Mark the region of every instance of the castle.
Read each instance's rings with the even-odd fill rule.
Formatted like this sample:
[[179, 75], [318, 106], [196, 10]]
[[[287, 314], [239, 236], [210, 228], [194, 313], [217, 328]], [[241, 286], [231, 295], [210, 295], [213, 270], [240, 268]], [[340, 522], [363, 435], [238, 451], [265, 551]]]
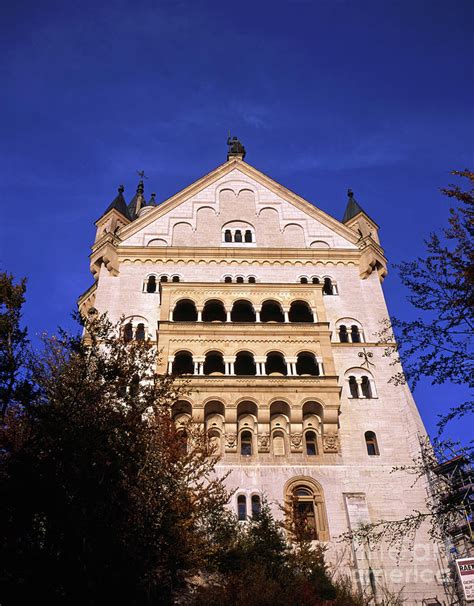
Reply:
[[426, 489], [421, 482], [413, 487], [410, 475], [389, 473], [394, 466], [408, 465], [419, 450], [419, 435], [426, 434], [408, 386], [388, 383], [394, 372], [377, 337], [381, 323], [388, 315], [381, 284], [388, 271], [376, 224], [363, 210], [350, 190], [343, 221], [335, 219], [245, 162], [245, 150], [236, 138], [229, 139], [227, 162], [158, 205], [153, 194], [147, 202], [142, 179], [133, 200], [126, 204], [123, 187], [96, 223], [97, 231], [89, 262], [95, 283], [78, 301], [82, 312], [93, 306], [116, 322], [125, 315], [123, 334], [125, 339], [151, 339], [162, 352], [160, 372], [187, 376], [192, 394], [177, 404], [173, 414], [178, 425], [190, 418], [204, 425], [221, 456], [218, 468], [222, 473], [231, 471], [227, 483], [236, 489], [231, 506], [242, 521], [259, 509], [263, 494], [273, 503], [292, 502], [306, 520], [314, 539], [328, 544], [328, 558], [345, 557], [356, 581], [374, 596], [374, 604], [383, 602], [382, 588], [403, 589], [407, 604], [443, 604], [442, 559], [435, 545], [426, 540], [421, 553], [397, 557], [386, 550], [354, 545], [344, 554], [335, 538], [361, 524], [382, 519], [397, 519], [425, 505]]

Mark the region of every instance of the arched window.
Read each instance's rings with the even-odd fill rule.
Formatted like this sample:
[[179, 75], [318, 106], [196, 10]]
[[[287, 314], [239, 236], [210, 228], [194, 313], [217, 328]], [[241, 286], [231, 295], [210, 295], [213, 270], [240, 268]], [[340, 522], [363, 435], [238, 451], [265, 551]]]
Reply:
[[312, 283], [315, 284], [320, 284], [320, 281], [318, 277], [313, 277], [312, 279]]
[[286, 486], [286, 505], [288, 514], [292, 517], [293, 522], [297, 536], [312, 540], [317, 539], [321, 541], [329, 541], [329, 535], [327, 518], [322, 487], [316, 482], [310, 478], [302, 478], [291, 479]]
[[296, 371], [298, 375], [304, 375], [319, 376], [319, 365], [316, 359], [314, 354], [310, 352], [300, 352], [297, 357], [296, 367]]
[[176, 275], [172, 277], [172, 282], [176, 283], [180, 282], [180, 277]]
[[244, 283], [244, 278], [242, 276], [238, 276], [236, 279], [236, 283], [240, 283], [240, 284]]
[[224, 235], [224, 241], [227, 242], [232, 242], [232, 234], [230, 230], [225, 230]]
[[221, 375], [225, 374], [225, 367], [222, 354], [219, 352], [214, 351], [206, 354], [204, 365], [204, 375]]
[[361, 337], [359, 329], [360, 328], [356, 325], [352, 325], [351, 328], [351, 341], [354, 343], [360, 343], [361, 341]]
[[355, 377], [350, 375], [349, 380], [349, 384], [350, 394], [352, 398], [357, 399], [359, 398], [359, 395], [357, 382]]
[[172, 364], [172, 375], [194, 374], [194, 368], [193, 359], [191, 353], [185, 351], [181, 351], [176, 353]]
[[181, 321], [186, 322], [197, 321], [197, 312], [196, 307], [193, 301], [186, 299], [184, 299], [177, 302], [174, 308], [173, 315], [173, 320], [177, 322]]
[[249, 301], [239, 300], [241, 301], [236, 301], [233, 305], [231, 313], [231, 322], [255, 322], [256, 318], [254, 310], [252, 305]]
[[252, 433], [249, 431], [243, 431], [240, 436], [241, 442], [240, 447], [240, 451], [241, 455], [246, 456], [252, 456]]
[[303, 284], [308, 284], [308, 278], [306, 277], [301, 277], [300, 279], [300, 283]]
[[252, 234], [251, 230], [247, 230], [246, 229], [244, 238], [245, 242], [249, 243], [252, 242]]
[[373, 376], [367, 369], [361, 368], [353, 368], [346, 371], [345, 376], [346, 381], [348, 381], [349, 393], [349, 398], [360, 399], [368, 399], [377, 398], [376, 385]]
[[249, 352], [243, 352], [237, 353], [234, 366], [234, 371], [237, 376], [241, 376], [256, 375], [256, 367], [253, 355]]
[[313, 322], [314, 319], [313, 314], [308, 304], [304, 301], [295, 301], [291, 303], [289, 314], [289, 318], [290, 322]]
[[168, 282], [168, 277], [166, 275], [162, 275], [161, 277], [160, 275], [160, 282]]
[[145, 326], [143, 323], [139, 323], [137, 326], [136, 332], [135, 335], [136, 340], [140, 341], [144, 341], [145, 339]]
[[256, 495], [253, 495], [251, 499], [252, 515], [252, 517], [257, 517], [260, 515], [261, 511], [261, 501], [260, 496]]
[[271, 301], [265, 301], [262, 305], [260, 315], [261, 322], [284, 322], [284, 315], [280, 305], [278, 302], [270, 300]]
[[273, 446], [273, 456], [285, 456], [285, 441], [283, 432], [279, 431], [275, 431], [273, 434], [272, 444]]
[[125, 342], [129, 342], [132, 341], [133, 337], [133, 327], [131, 321], [124, 326], [123, 331], [123, 338]]
[[226, 322], [226, 312], [224, 306], [222, 302], [217, 300], [212, 300], [206, 302], [203, 310], [202, 317], [203, 322]]
[[371, 431], [367, 431], [365, 434], [365, 439], [367, 450], [368, 455], [371, 456], [376, 456], [380, 454], [379, 451], [376, 437], [375, 433]]
[[224, 281], [226, 283], [232, 283], [232, 277], [230, 276], [225, 276]]
[[247, 518], [247, 509], [246, 496], [244, 495], [240, 495], [237, 497], [238, 519], [240, 521], [245, 521]]
[[313, 456], [317, 455], [317, 440], [315, 432], [311, 431], [307, 431], [305, 434], [305, 440], [306, 454], [309, 456]]
[[362, 376], [361, 383], [361, 387], [363, 396], [366, 398], [372, 398], [372, 392], [370, 382], [368, 377], [366, 376]]
[[157, 289], [157, 287], [156, 276], [152, 275], [150, 277], [149, 275], [146, 285], [146, 292], [149, 293], [155, 293]]
[[267, 354], [265, 365], [265, 371], [267, 375], [287, 375], [287, 368], [285, 360], [283, 355], [279, 352], [271, 352]]
[[349, 336], [347, 331], [347, 327], [344, 325], [340, 325], [339, 330], [339, 338], [341, 343], [348, 343], [349, 341]]
[[251, 275], [248, 279], [248, 283], [256, 283], [256, 278], [252, 276]]
[[323, 290], [323, 294], [328, 295], [333, 295], [334, 293], [334, 288], [332, 283], [331, 278], [327, 277], [324, 280]]
[[316, 513], [312, 491], [305, 487], [297, 487], [293, 492], [293, 513], [294, 517], [293, 521], [297, 535], [303, 537], [307, 540], [317, 540], [318, 536], [316, 518]]
[[234, 241], [237, 243], [241, 243], [242, 241], [242, 234], [241, 230], [236, 230], [234, 236]]

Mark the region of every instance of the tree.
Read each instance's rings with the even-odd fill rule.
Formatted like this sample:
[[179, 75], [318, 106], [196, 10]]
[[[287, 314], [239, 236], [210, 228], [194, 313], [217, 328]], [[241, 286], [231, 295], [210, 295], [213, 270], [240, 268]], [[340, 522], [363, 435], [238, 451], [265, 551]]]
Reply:
[[219, 518], [229, 497], [223, 481], [214, 474], [215, 457], [205, 434], [190, 422], [186, 429], [186, 444], [173, 422], [170, 412], [184, 390], [172, 377], [156, 375], [157, 352], [149, 342], [127, 342], [117, 336], [118, 326], [113, 326], [105, 317], [93, 312], [83, 320], [85, 337], [61, 334], [46, 340], [44, 352], [33, 357], [31, 373], [37, 390], [31, 402], [9, 406], [2, 431], [0, 474], [2, 490], [0, 544], [2, 604], [28, 603], [33, 591], [36, 600], [62, 604], [98, 604], [114, 602], [132, 604], [168, 604], [185, 585], [188, 577], [203, 568], [214, 549], [213, 534], [219, 530]]
[[[472, 338], [474, 327], [474, 173], [466, 169], [462, 171], [453, 171], [453, 174], [469, 180], [471, 188], [463, 192], [459, 186], [453, 185], [441, 191], [456, 203], [450, 209], [449, 226], [442, 230], [442, 236], [432, 233], [426, 243], [427, 255], [398, 265], [402, 283], [409, 291], [408, 301], [423, 314], [411, 322], [395, 318], [385, 326], [381, 336], [387, 342], [393, 342], [392, 327], [395, 332], [397, 345], [388, 347], [387, 354], [394, 356], [394, 364], [402, 363], [403, 369], [392, 378], [395, 384], [408, 380], [413, 390], [421, 378], [430, 378], [433, 384], [451, 383], [468, 385], [472, 378], [473, 362], [472, 353]], [[452, 406], [440, 420], [439, 427], [441, 432], [449, 420], [473, 413], [473, 401], [466, 401]]]
[[[449, 224], [440, 235], [432, 233], [426, 243], [427, 256], [397, 265], [402, 282], [409, 292], [408, 300], [421, 314], [417, 319], [409, 321], [393, 318], [386, 323], [381, 333], [381, 341], [387, 343], [386, 355], [392, 358], [392, 364], [400, 369], [390, 380], [396, 384], [408, 381], [413, 389], [422, 378], [429, 378], [433, 385], [448, 383], [467, 385], [472, 381], [472, 339], [474, 324], [473, 252], [474, 216], [474, 173], [466, 169], [452, 174], [469, 180], [471, 188], [464, 192], [456, 185], [440, 190], [455, 203], [450, 209]], [[450, 440], [442, 440], [442, 433], [447, 423], [453, 419], [458, 419], [473, 413], [473, 401], [467, 400], [450, 406], [438, 423], [439, 434], [432, 444], [426, 436], [420, 436], [420, 450], [411, 465], [395, 468], [391, 472], [411, 473], [416, 481], [427, 482], [428, 490], [425, 508], [421, 511], [414, 511], [399, 520], [382, 520], [361, 527], [344, 537], [352, 541], [373, 543], [388, 542], [401, 548], [404, 541], [414, 541], [417, 532], [423, 525], [434, 540], [442, 541], [453, 540], [458, 544], [465, 544], [472, 540], [472, 529], [469, 522], [472, 517], [472, 444], [464, 447]]]
[[26, 279], [22, 279], [18, 284], [14, 283], [13, 276], [4, 272], [0, 272], [0, 413], [2, 420], [9, 405], [14, 402], [24, 402], [30, 397], [31, 384], [24, 374], [28, 343], [27, 330], [20, 327], [22, 307], [25, 301]]
[[314, 548], [309, 541], [296, 539], [290, 544], [286, 537], [287, 524], [276, 521], [272, 514], [268, 503], [263, 499], [261, 510], [244, 523], [236, 521], [235, 516], [230, 522], [231, 531], [221, 545], [221, 550], [215, 564], [217, 575], [208, 583], [197, 590], [193, 602], [194, 606], [207, 606], [225, 604], [232, 606], [285, 606], [289, 604], [297, 606], [332, 604], [342, 606], [359, 606], [365, 603], [345, 588], [334, 583], [331, 579], [324, 560], [324, 549], [318, 546]]

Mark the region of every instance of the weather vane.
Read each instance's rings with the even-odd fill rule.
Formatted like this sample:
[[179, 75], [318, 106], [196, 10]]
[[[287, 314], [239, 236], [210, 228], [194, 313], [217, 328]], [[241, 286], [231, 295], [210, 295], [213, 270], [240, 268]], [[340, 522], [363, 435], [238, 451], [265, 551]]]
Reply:
[[358, 351], [358, 356], [365, 359], [364, 360], [361, 364], [361, 367], [366, 366], [368, 371], [370, 366], [374, 366], [375, 368], [375, 364], [370, 361], [370, 360], [373, 356], [372, 352], [367, 352], [365, 348], [364, 346], [363, 351], [359, 352]]
[[143, 181], [143, 179], [147, 179], [149, 178], [145, 175], [145, 171], [144, 170], [138, 171], [138, 170], [136, 171], [139, 176]]

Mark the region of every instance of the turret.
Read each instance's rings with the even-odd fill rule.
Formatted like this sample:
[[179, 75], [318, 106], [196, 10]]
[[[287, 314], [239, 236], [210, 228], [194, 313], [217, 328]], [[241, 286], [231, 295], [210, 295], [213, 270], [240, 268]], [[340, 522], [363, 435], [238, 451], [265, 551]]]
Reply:
[[146, 214], [150, 211], [157, 206], [156, 199], [155, 201], [156, 193], [152, 193], [151, 196], [150, 200], [147, 202], [144, 200], [141, 208], [139, 212], [139, 216], [141, 217], [145, 214]]
[[100, 270], [100, 267], [103, 263], [112, 274], [117, 276], [118, 270], [118, 263], [116, 251], [116, 247], [119, 241], [117, 234], [120, 228], [130, 223], [130, 219], [125, 199], [123, 195], [124, 191], [123, 184], [118, 187], [118, 194], [106, 209], [104, 213], [96, 222], [97, 228], [95, 242], [92, 248], [92, 253], [90, 257], [90, 269], [96, 279]]
[[358, 246], [362, 251], [360, 262], [360, 271], [363, 278], [367, 277], [375, 269], [378, 273], [381, 280], [383, 280], [387, 273], [387, 263], [379, 240], [378, 231], [379, 227], [362, 208], [356, 200], [353, 191], [349, 188], [346, 208], [342, 222], [349, 228], [358, 234], [359, 238]]

